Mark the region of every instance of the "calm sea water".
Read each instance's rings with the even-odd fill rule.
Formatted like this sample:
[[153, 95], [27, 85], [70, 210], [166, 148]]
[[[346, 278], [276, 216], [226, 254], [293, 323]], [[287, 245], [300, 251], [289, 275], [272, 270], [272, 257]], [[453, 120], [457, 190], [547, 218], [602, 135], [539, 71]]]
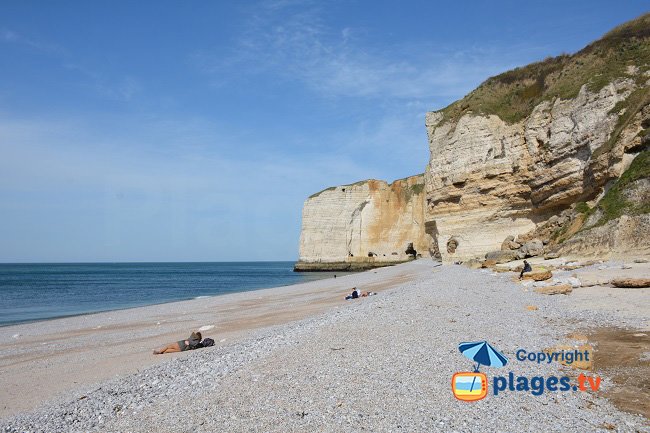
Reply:
[[331, 273], [293, 273], [293, 262], [221, 262], [217, 263], [139, 263], [55, 264], [0, 264], [0, 326], [87, 313], [141, 306], [222, 294], [295, 284], [330, 277]]

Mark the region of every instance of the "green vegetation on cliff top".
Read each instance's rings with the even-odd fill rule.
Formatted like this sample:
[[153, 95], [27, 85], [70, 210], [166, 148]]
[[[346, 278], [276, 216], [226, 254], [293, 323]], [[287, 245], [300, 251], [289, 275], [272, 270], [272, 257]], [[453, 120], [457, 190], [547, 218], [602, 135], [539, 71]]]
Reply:
[[[416, 195], [421, 193], [424, 189], [424, 183], [416, 183], [407, 188], [406, 189], [405, 193], [408, 201], [412, 195]], [[334, 186], [324, 189], [309, 196], [309, 200], [310, 199], [317, 197], [323, 193], [329, 191], [335, 190], [338, 187]], [[351, 184], [341, 185], [342, 188], [361, 185], [375, 179], [365, 179]], [[417, 174], [419, 175], [410, 176], [394, 180], [390, 185], [393, 185], [398, 182], [402, 182], [414, 177], [420, 177], [424, 174]]]
[[[648, 77], [642, 75], [650, 69], [650, 13], [641, 16], [614, 29], [598, 40], [573, 55], [561, 55], [509, 71], [488, 79], [468, 95], [443, 109], [443, 122], [455, 121], [468, 112], [486, 115], [495, 114], [508, 123], [514, 123], [526, 118], [539, 103], [557, 98], [570, 99], [576, 96], [583, 85], [587, 85], [590, 91], [598, 91], [617, 78], [630, 77], [636, 79], [638, 85], [643, 86]], [[630, 74], [629, 66], [638, 68], [637, 74]]]

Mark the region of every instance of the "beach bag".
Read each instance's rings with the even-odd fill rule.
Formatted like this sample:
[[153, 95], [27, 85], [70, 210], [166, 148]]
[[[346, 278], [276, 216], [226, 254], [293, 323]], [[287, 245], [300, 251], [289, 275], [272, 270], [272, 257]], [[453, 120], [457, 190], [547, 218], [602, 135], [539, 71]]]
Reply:
[[203, 347], [209, 347], [214, 345], [214, 340], [210, 338], [204, 338], [201, 343]]

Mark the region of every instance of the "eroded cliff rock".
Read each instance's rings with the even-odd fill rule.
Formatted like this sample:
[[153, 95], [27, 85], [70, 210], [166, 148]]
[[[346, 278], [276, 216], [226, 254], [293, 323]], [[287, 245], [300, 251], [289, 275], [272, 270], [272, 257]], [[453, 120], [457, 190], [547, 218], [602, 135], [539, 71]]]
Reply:
[[430, 241], [424, 230], [424, 177], [419, 175], [396, 181], [390, 184], [380, 180], [369, 180], [327, 189], [308, 198], [303, 208], [300, 242], [300, 258], [295, 270], [329, 270], [360, 269], [397, 263], [413, 259], [413, 249], [417, 255], [429, 256]]
[[[303, 210], [299, 268], [323, 268], [322, 264], [342, 266], [406, 260], [405, 246], [412, 241], [415, 249], [450, 262], [483, 259], [488, 252], [500, 260], [546, 254], [605, 255], [624, 255], [626, 247], [641, 255], [650, 255], [648, 187], [650, 180], [648, 150], [650, 143], [650, 13], [618, 27], [574, 55], [558, 56], [492, 77], [462, 99], [441, 110], [426, 114], [425, 121], [431, 155], [424, 174], [390, 184], [373, 180], [326, 190], [308, 199]], [[632, 165], [634, 176], [622, 175]], [[624, 189], [620, 179], [628, 180]]]
[[[534, 231], [537, 226], [577, 202], [593, 200], [603, 192], [609, 181], [618, 178], [644, 144], [644, 129], [649, 117], [649, 66], [646, 62], [649, 53], [650, 15], [620, 28], [573, 56], [562, 56], [491, 78], [463, 99], [440, 111], [427, 113], [425, 123], [429, 139], [430, 159], [425, 175], [426, 197], [426, 219], [432, 237], [438, 242], [443, 259], [453, 261], [479, 257], [492, 250], [500, 250], [505, 239]], [[602, 72], [591, 76], [587, 73], [596, 65]], [[607, 73], [611, 81], [604, 83], [598, 78]], [[610, 57], [612, 64], [602, 63]], [[574, 96], [569, 88], [578, 89]]]

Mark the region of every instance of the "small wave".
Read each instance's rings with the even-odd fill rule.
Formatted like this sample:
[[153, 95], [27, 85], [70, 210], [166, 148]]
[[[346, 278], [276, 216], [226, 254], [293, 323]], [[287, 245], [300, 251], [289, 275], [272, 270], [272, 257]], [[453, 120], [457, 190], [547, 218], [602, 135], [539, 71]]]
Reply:
[[193, 299], [199, 299], [208, 298], [211, 296], [198, 296]]

